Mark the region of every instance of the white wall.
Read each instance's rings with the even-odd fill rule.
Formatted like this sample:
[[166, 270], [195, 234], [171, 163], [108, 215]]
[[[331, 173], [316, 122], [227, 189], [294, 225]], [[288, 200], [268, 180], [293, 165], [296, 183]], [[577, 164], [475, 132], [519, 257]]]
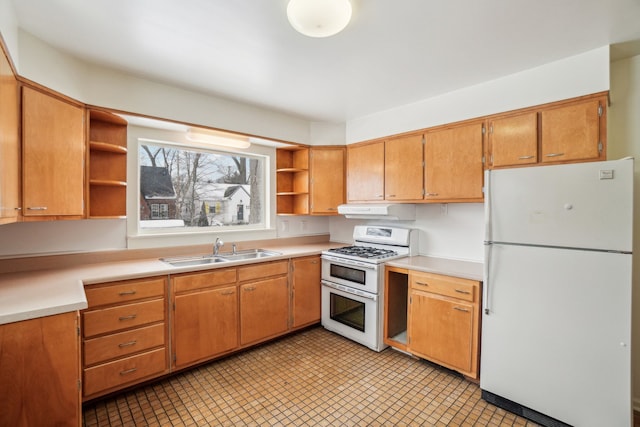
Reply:
[[611, 63], [611, 87], [610, 96], [611, 104], [608, 111], [608, 159], [614, 159], [632, 155], [635, 159], [634, 190], [634, 243], [632, 317], [632, 350], [634, 401], [635, 410], [640, 410], [640, 56], [633, 57]]
[[26, 32], [20, 30], [19, 35], [20, 63], [19, 70], [20, 75], [85, 103], [130, 112], [244, 133], [279, 140], [301, 143], [310, 143], [310, 122], [297, 117], [229, 100], [179, 88], [114, 71], [83, 62], [57, 50]]
[[18, 56], [18, 33], [17, 20], [11, 0], [0, 0], [0, 27], [2, 36], [11, 56], [13, 61], [16, 66], [19, 66]]
[[609, 90], [609, 46], [600, 48], [491, 81], [465, 88], [415, 103], [376, 113], [349, 121], [346, 128], [346, 142], [352, 143], [463, 120], [574, 97]]
[[330, 233], [332, 241], [348, 243], [353, 243], [353, 226], [359, 224], [388, 224], [418, 229], [419, 249], [419, 254], [423, 255], [482, 262], [483, 258], [484, 222], [484, 207], [482, 203], [452, 203], [448, 204], [416, 204], [416, 221], [391, 221], [346, 219], [342, 217], [331, 218]]

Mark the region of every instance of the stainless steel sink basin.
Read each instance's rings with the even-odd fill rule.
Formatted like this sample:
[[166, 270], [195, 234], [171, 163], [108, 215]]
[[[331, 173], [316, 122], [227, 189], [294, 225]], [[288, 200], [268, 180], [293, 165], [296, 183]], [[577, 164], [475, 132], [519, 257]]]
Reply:
[[219, 257], [229, 261], [245, 260], [261, 258], [269, 257], [274, 256], [281, 255], [281, 253], [262, 249], [251, 249], [249, 250], [245, 250], [234, 253], [220, 253]]
[[187, 257], [165, 258], [161, 258], [160, 260], [167, 263], [177, 267], [192, 266], [206, 265], [211, 264], [228, 261], [218, 256], [208, 255], [203, 256]]

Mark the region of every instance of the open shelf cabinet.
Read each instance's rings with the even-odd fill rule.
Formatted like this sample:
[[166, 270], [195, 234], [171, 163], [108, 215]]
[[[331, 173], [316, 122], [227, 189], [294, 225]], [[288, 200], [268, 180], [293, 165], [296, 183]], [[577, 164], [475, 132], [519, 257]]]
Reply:
[[277, 214], [282, 215], [304, 215], [309, 214], [309, 149], [305, 147], [294, 147], [288, 148], [276, 149], [276, 170]]
[[88, 167], [88, 191], [89, 197], [88, 218], [126, 218], [126, 194], [127, 176], [126, 172], [127, 162], [127, 121], [114, 114], [97, 110], [89, 110], [89, 127], [88, 150], [89, 154]]

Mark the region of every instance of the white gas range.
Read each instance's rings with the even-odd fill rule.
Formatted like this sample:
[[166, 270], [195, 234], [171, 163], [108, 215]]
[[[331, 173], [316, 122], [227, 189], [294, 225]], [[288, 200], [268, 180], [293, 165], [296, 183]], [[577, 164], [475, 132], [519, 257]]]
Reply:
[[417, 254], [417, 230], [390, 226], [375, 226], [359, 225], [354, 228], [354, 246], [331, 249], [322, 252], [322, 312], [321, 323], [325, 328], [358, 342], [376, 351], [380, 351], [385, 348], [382, 337], [384, 303], [383, 305], [384, 262], [394, 259]]

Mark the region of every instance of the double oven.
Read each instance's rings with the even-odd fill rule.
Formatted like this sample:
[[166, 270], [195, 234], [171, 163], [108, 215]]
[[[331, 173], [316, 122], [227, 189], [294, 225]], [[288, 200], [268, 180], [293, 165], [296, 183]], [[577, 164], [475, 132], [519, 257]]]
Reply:
[[330, 249], [322, 253], [322, 306], [321, 323], [325, 328], [377, 351], [385, 348], [382, 337], [383, 330], [384, 290], [384, 261], [411, 255], [417, 247], [417, 233], [413, 230], [404, 228], [385, 226], [369, 226], [359, 225], [354, 228], [354, 246]]

